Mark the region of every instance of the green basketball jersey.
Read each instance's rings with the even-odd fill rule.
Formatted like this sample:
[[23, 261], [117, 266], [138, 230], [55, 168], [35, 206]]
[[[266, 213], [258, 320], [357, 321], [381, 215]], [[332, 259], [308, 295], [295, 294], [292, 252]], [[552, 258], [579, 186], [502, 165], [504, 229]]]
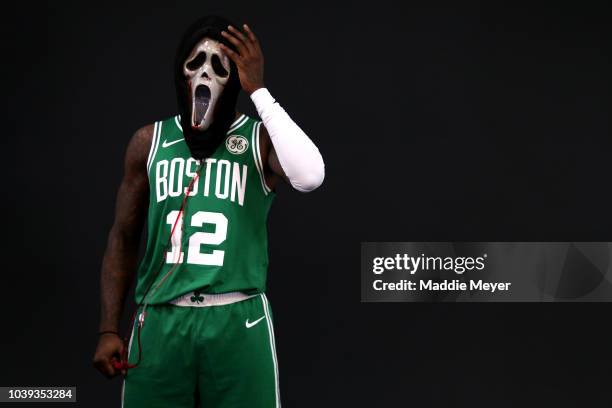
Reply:
[[[259, 130], [262, 123], [242, 114], [231, 126], [224, 141], [209, 158], [205, 159], [191, 192], [186, 191], [200, 163], [192, 157], [184, 139], [178, 116], [155, 123], [153, 140], [147, 164], [150, 190], [148, 216], [148, 231], [146, 251], [138, 270], [136, 301], [141, 301], [148, 287], [153, 284], [146, 300], [149, 304], [164, 303], [187, 292], [198, 289], [204, 293], [222, 293], [236, 291], [251, 293], [264, 292], [268, 265], [267, 242], [267, 215], [275, 194], [265, 183], [259, 145]], [[182, 220], [177, 218], [186, 193], [188, 196]], [[167, 246], [171, 230], [176, 225], [171, 244]]]

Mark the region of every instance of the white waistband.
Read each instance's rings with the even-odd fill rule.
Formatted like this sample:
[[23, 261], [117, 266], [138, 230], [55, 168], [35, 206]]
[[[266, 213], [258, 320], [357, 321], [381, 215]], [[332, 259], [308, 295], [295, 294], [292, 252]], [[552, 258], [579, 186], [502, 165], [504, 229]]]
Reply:
[[241, 301], [258, 295], [250, 295], [240, 292], [231, 292], [219, 294], [207, 294], [196, 291], [192, 291], [178, 297], [168, 302], [177, 306], [198, 307], [204, 307], [225, 305]]

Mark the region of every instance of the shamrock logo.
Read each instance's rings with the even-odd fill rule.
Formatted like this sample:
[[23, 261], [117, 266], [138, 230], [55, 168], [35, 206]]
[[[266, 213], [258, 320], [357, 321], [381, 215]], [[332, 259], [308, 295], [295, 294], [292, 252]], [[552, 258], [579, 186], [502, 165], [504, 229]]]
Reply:
[[194, 291], [193, 294], [190, 299], [192, 302], [197, 303], [203, 302], [204, 298], [200, 293], [199, 291]]

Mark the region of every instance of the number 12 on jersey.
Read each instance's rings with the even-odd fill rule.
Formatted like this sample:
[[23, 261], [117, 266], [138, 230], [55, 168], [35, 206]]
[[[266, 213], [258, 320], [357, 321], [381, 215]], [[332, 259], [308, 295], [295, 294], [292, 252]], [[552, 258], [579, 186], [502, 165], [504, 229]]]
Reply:
[[[215, 212], [199, 211], [191, 216], [190, 226], [195, 227], [203, 227], [204, 224], [212, 224], [216, 226], [214, 232], [194, 232], [189, 239], [187, 258], [187, 263], [201, 265], [222, 266], [224, 258], [224, 250], [213, 250], [212, 253], [205, 253], [201, 252], [201, 244], [214, 245], [219, 245], [225, 241], [227, 236], [228, 221], [224, 214]], [[175, 230], [171, 240], [172, 247], [170, 251], [166, 253], [166, 262], [171, 264], [182, 263], [184, 259], [184, 253], [180, 251], [181, 247], [182, 231], [182, 212], [181, 219], [177, 220], [179, 213], [178, 209], [167, 214], [166, 221], [171, 227], [176, 224]]]

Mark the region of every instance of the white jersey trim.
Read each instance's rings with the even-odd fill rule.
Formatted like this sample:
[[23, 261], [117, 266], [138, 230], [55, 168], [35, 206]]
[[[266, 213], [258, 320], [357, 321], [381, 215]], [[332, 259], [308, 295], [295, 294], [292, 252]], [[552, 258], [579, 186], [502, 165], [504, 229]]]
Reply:
[[[235, 130], [244, 124], [248, 118], [243, 114], [241, 114], [230, 126], [230, 127], [227, 133], [229, 134], [231, 132]], [[183, 131], [182, 126], [180, 122], [180, 115], [176, 115], [174, 118], [177, 126], [181, 132]]]
[[265, 177], [265, 167], [264, 167], [261, 153], [260, 142], [260, 131], [262, 125], [263, 125], [262, 121], [257, 123], [256, 138], [256, 143], [257, 155], [259, 163], [262, 173], [262, 177], [265, 189], [266, 189], [268, 193], [272, 190], [267, 184]]
[[273, 326], [272, 321], [269, 310], [269, 306], [268, 301], [266, 295], [262, 292], [261, 297], [264, 309], [264, 313], [266, 317], [266, 321], [268, 330], [270, 345], [274, 369], [275, 381], [275, 408], [281, 408], [280, 393], [279, 381], [278, 368], [278, 364], [276, 352], [275, 340]]
[[[132, 343], [134, 335], [134, 327], [132, 327], [132, 329], [128, 346], [127, 354], [128, 362], [129, 360], [130, 353], [131, 351]], [[122, 383], [121, 398], [121, 408], [124, 408], [125, 392], [125, 378], [124, 378]]]
[[237, 129], [243, 125], [248, 119], [247, 115], [241, 114], [232, 124], [227, 132], [227, 134], [229, 134]]
[[175, 122], [177, 126], [182, 133], [182, 127], [180, 121], [180, 115], [177, 115], [175, 117], [174, 116]]
[[153, 136], [147, 162], [147, 174], [149, 174], [151, 165], [154, 159], [158, 144], [160, 135], [161, 122], [157, 121], [159, 122], [155, 122]]
[[252, 150], [254, 159], [256, 166], [260, 179], [265, 196], [271, 191], [265, 180], [264, 172], [264, 168], [262, 163], [260, 154], [259, 137], [261, 122], [257, 122], [253, 127], [251, 141]]

